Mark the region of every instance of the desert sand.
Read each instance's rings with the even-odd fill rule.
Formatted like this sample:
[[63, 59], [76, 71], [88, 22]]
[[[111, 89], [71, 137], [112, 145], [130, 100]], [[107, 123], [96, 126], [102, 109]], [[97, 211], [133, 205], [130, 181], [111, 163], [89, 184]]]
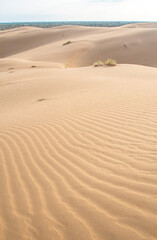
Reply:
[[[45, 29], [29, 27], [23, 27], [0, 32], [0, 240], [157, 240], [157, 234], [157, 24], [149, 24], [135, 24], [114, 28], [101, 28], [74, 26], [68, 26]], [[92, 67], [93, 63], [98, 60], [106, 61], [107, 57], [117, 59], [118, 65], [114, 67]], [[64, 45], [69, 40], [70, 44]]]

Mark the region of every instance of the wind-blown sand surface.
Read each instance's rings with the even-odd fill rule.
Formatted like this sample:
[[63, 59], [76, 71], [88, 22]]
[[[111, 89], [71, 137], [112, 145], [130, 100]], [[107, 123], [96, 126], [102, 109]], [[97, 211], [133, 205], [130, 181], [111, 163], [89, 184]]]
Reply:
[[[98, 28], [66, 26], [49, 29], [42, 29], [27, 27], [0, 32], [0, 176], [0, 240], [157, 240], [157, 67], [157, 24], [139, 24], [113, 28]], [[91, 66], [95, 60], [105, 60], [110, 57], [115, 58], [120, 64], [115, 67], [103, 67], [95, 68]], [[62, 44], [68, 41], [72, 41], [67, 46]]]

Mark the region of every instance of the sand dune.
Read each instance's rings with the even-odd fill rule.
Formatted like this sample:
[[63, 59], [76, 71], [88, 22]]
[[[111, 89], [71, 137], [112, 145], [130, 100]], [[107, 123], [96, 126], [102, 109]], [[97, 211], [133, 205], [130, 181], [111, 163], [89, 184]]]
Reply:
[[147, 23], [139, 23], [127, 24], [120, 27], [129, 28], [157, 28], [157, 22], [151, 22]]
[[[157, 240], [157, 235], [157, 78], [156, 57], [153, 48], [157, 47], [155, 40], [156, 32], [155, 28], [113, 28], [109, 29], [105, 28], [69, 27], [71, 26], [45, 30], [26, 28], [5, 31], [0, 33], [0, 41], [3, 45], [0, 62], [0, 223], [0, 239], [5, 240], [102, 240]], [[119, 52], [128, 51], [126, 62], [132, 60], [131, 64], [119, 64], [115, 67], [74, 67], [90, 65], [102, 56], [101, 46], [106, 56], [109, 49], [121, 59], [124, 55]], [[124, 37], [130, 40], [130, 46], [138, 36], [141, 43], [133, 45], [131, 50], [121, 47], [121, 51], [118, 48]], [[142, 59], [145, 53], [151, 49], [151, 51], [143, 63]], [[68, 40], [72, 40], [71, 44], [63, 46], [61, 45]], [[133, 60], [137, 60], [139, 65], [135, 65]], [[63, 32], [68, 35], [62, 37]], [[144, 45], [149, 48], [144, 50]]]
[[[0, 46], [1, 44], [0, 58], [9, 57], [21, 59], [25, 59], [35, 61], [43, 61], [58, 62], [64, 65], [68, 65], [70, 67], [91, 66], [95, 61], [99, 60], [103, 61], [108, 58], [115, 58], [119, 63], [128, 64], [136, 64], [157, 67], [156, 57], [157, 47], [157, 30], [156, 28], [157, 24], [154, 23], [149, 26], [148, 24], [143, 25], [138, 24], [138, 26], [144, 26], [136, 28], [135, 24], [127, 27], [109, 28], [100, 28], [68, 26], [52, 28], [53, 29], [42, 29], [27, 27], [23, 28], [19, 28], [19, 30], [10, 30], [2, 32], [0, 36]], [[71, 44], [63, 46], [67, 41], [71, 41]]]

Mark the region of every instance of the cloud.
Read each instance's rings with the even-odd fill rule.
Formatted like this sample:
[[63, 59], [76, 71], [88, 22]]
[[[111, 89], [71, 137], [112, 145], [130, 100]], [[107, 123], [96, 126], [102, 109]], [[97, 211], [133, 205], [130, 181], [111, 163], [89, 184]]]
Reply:
[[1, 0], [0, 17], [0, 21], [4, 22], [7, 21], [58, 21], [58, 20], [65, 21], [70, 20], [68, 21], [76, 20], [81, 21], [85, 20], [88, 21], [92, 20], [99, 21], [141, 21], [157, 21], [157, 16], [156, 12], [157, 6], [157, 0], [55, 0], [57, 1], [51, 0]]

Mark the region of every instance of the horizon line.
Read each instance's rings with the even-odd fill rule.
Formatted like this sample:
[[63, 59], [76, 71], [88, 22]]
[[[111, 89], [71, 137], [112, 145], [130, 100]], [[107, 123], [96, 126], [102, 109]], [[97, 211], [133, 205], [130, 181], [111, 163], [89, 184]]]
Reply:
[[113, 21], [107, 20], [60, 20], [52, 21], [48, 21], [44, 20], [46, 21], [16, 21], [10, 22], [12, 21], [6, 22], [0, 22], [0, 24], [11, 23], [54, 23], [59, 22], [57, 23], [72, 22], [140, 22], [138, 23], [146, 22], [144, 23], [149, 22], [157, 22], [157, 21], [146, 21], [142, 20], [144, 21], [140, 20], [141, 21], [137, 20], [138, 21], [132, 20], [133, 21], [129, 20], [113, 20], [115, 21], [111, 20]]

